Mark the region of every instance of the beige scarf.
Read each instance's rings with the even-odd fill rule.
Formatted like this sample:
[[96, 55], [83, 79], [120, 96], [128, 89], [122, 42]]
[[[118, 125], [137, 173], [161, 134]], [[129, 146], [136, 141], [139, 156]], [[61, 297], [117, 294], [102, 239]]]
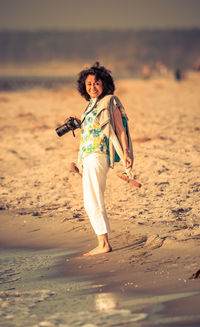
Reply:
[[[117, 96], [112, 95], [108, 95], [98, 101], [98, 107], [97, 116], [96, 116], [99, 122], [101, 129], [103, 133], [109, 140], [109, 157], [110, 167], [112, 168], [114, 167], [114, 163], [115, 151], [116, 151], [125, 167], [125, 164], [122, 147], [115, 133], [115, 127], [113, 114], [116, 107], [118, 107], [121, 113], [122, 117], [125, 117], [127, 121], [128, 119], [125, 110], [123, 106]], [[133, 159], [133, 152], [132, 143], [130, 135], [129, 128], [127, 128], [127, 133], [130, 157]], [[129, 178], [133, 178], [133, 173], [132, 168], [127, 169], [125, 168], [125, 171]]]

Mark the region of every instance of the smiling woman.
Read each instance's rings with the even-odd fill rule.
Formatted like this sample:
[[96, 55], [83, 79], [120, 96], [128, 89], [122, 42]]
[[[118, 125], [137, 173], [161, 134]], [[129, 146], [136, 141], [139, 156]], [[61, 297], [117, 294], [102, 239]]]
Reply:
[[86, 91], [92, 100], [92, 98], [97, 98], [102, 94], [103, 90], [103, 85], [101, 80], [96, 81], [96, 79], [95, 75], [88, 75], [85, 82], [86, 87]]
[[[79, 156], [79, 162], [83, 169], [83, 187], [84, 205], [92, 226], [97, 236], [98, 242], [98, 246], [83, 255], [88, 256], [110, 252], [112, 249], [108, 239], [108, 235], [110, 228], [104, 201], [104, 193], [106, 185], [106, 179], [109, 168], [114, 166], [114, 151], [110, 135], [114, 134], [121, 152], [126, 168], [131, 168], [133, 163], [133, 156], [130, 135], [128, 138], [122, 121], [123, 106], [117, 97], [113, 95], [115, 87], [110, 71], [96, 62], [93, 66], [80, 72], [78, 80], [78, 89], [80, 93], [89, 103], [81, 118], [81, 136]], [[115, 136], [115, 132], [118, 138]]]

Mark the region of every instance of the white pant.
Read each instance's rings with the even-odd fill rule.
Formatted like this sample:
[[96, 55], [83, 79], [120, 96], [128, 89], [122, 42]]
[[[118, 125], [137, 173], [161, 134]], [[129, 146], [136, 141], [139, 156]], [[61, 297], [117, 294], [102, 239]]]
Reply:
[[107, 162], [107, 157], [105, 154], [93, 153], [83, 159], [83, 188], [84, 206], [86, 211], [88, 215], [92, 226], [94, 230], [97, 235], [102, 235], [110, 232], [110, 227], [105, 207], [104, 198], [104, 193], [106, 185], [106, 179], [107, 173], [109, 168]]

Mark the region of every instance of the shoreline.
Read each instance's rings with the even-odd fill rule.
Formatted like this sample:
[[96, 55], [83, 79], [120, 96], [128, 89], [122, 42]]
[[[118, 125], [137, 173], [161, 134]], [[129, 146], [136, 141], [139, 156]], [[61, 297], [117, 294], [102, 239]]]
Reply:
[[[58, 215], [55, 219], [33, 217], [29, 215], [16, 215], [16, 213], [1, 212], [0, 217], [3, 228], [0, 233], [0, 246], [1, 250], [12, 249], [23, 250], [28, 249], [32, 250], [55, 249], [59, 254], [59, 250], [69, 250], [70, 254], [57, 265], [57, 270], [58, 276], [67, 278], [74, 277], [101, 285], [100, 288], [102, 292], [129, 292], [163, 294], [171, 293], [176, 289], [177, 293], [181, 292], [194, 291], [200, 288], [200, 279], [190, 279], [193, 274], [198, 270], [198, 254], [193, 246], [194, 242], [197, 246], [197, 241], [189, 240], [184, 244], [181, 242], [166, 242], [165, 246], [161, 244], [161, 240], [158, 235], [148, 237], [148, 235], [143, 235], [137, 231], [130, 244], [119, 242], [116, 232], [111, 233], [110, 240], [113, 247], [113, 251], [105, 254], [88, 257], [82, 255], [89, 248], [95, 246], [96, 239], [90, 228], [74, 227], [74, 223], [68, 221], [63, 222], [63, 215]], [[11, 234], [15, 225], [15, 235]], [[200, 246], [200, 239], [198, 243]]]
[[[20, 313], [15, 314], [19, 326], [24, 326], [28, 319], [49, 323], [57, 317], [67, 324], [70, 320], [79, 322], [94, 323], [100, 319], [111, 318], [117, 322], [126, 320], [128, 325], [139, 327], [162, 324], [172, 327], [179, 326], [192, 326], [196, 327], [200, 320], [199, 310], [200, 292], [200, 279], [189, 279], [197, 269], [199, 256], [191, 241], [183, 246], [182, 241], [174, 250], [173, 246], [159, 247], [156, 239], [150, 241], [151, 246], [148, 245], [148, 237], [141, 236], [141, 232], [136, 234], [130, 245], [119, 241], [118, 233], [113, 232], [110, 238], [113, 246], [113, 251], [106, 254], [89, 257], [81, 256], [86, 249], [95, 245], [96, 239], [90, 228], [74, 228], [73, 223], [64, 219], [60, 214], [56, 218], [44, 217], [40, 218], [27, 215], [8, 215], [8, 212], [0, 213], [0, 219], [6, 230], [0, 232], [0, 244], [1, 254], [6, 253], [8, 262], [13, 250], [16, 251], [15, 261], [19, 256], [26, 268], [24, 272], [22, 267], [22, 278], [19, 285], [15, 278], [19, 274], [19, 270], [15, 264], [10, 278], [12, 282], [4, 285], [0, 295], [2, 306], [7, 298], [12, 305], [7, 306], [5, 314], [6, 322], [18, 308], [18, 301], [25, 311], [29, 311], [30, 319]], [[29, 266], [29, 260], [33, 271], [23, 286], [23, 276]], [[46, 308], [44, 312], [39, 309], [40, 305], [31, 304], [27, 308], [27, 296], [30, 303], [41, 302], [41, 308]], [[45, 255], [51, 264], [45, 272]], [[87, 313], [85, 318], [79, 315], [79, 310]], [[66, 300], [69, 312], [65, 313]], [[13, 307], [12, 297], [20, 300], [16, 300]], [[52, 308], [51, 316], [49, 312], [49, 304]], [[30, 255], [34, 257], [34, 262], [29, 259]], [[15, 235], [11, 234], [15, 225]], [[76, 302], [80, 307], [73, 308]], [[53, 326], [57, 326], [56, 319]], [[107, 326], [112, 326], [112, 321]], [[93, 326], [99, 326], [98, 322]], [[34, 281], [34, 276], [38, 278]], [[22, 289], [18, 286], [22, 285]]]

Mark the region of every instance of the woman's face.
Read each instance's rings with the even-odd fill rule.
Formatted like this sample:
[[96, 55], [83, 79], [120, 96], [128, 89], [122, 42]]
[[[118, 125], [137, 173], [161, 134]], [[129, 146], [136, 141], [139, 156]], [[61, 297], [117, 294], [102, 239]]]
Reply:
[[101, 80], [95, 81], [95, 75], [88, 75], [85, 81], [86, 90], [90, 98], [97, 98], [102, 94], [103, 90], [103, 84]]

